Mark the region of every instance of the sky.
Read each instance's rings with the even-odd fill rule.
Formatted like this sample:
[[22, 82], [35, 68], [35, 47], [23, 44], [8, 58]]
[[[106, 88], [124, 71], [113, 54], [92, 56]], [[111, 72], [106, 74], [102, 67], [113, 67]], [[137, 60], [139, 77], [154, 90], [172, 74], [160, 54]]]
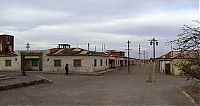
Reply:
[[72, 47], [77, 47], [87, 49], [87, 43], [90, 43], [90, 50], [94, 50], [95, 46], [97, 47], [97, 51], [101, 51], [102, 43], [105, 44], [106, 50], [110, 50], [112, 49], [126, 51], [127, 47], [127, 40], [131, 41], [130, 46], [131, 51], [130, 52], [131, 57], [138, 58], [138, 45], [141, 44], [141, 52], [145, 51], [149, 53], [146, 58], [152, 57], [152, 47], [148, 41], [154, 37], [157, 39], [159, 44], [156, 48], [156, 57], [163, 55], [171, 50], [171, 46], [167, 46], [166, 42], [177, 38], [177, 35], [181, 33], [181, 29], [184, 24], [191, 26], [197, 25], [192, 20], [199, 20], [199, 0], [0, 0], [1, 5], [0, 8], [0, 34], [13, 34], [15, 37], [15, 50], [24, 50], [27, 42], [30, 42], [30, 50], [38, 50], [56, 48], [58, 43], [66, 43], [71, 44]]

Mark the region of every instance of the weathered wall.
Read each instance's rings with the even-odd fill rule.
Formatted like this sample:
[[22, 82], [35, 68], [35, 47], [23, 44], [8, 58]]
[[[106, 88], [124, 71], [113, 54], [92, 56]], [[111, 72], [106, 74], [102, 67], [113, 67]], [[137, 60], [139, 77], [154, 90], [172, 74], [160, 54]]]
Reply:
[[[19, 56], [7, 56], [5, 57], [0, 57], [0, 71], [20, 71], [21, 69], [21, 57]], [[5, 60], [11, 60], [11, 66], [5, 66]]]
[[171, 61], [160, 61], [160, 72], [165, 73], [165, 64], [170, 64], [170, 71], [171, 75], [180, 75], [181, 74], [181, 70], [179, 69], [177, 69], [179, 68], [174, 65], [179, 61], [182, 61], [179, 59], [174, 59]]
[[[50, 71], [65, 72], [65, 64], [68, 64], [69, 66], [69, 71], [86, 72], [90, 72], [104, 70], [109, 68], [109, 64], [106, 65], [106, 59], [108, 59], [108, 57], [98, 56], [50, 56], [44, 55], [43, 58], [43, 71]], [[81, 59], [82, 65], [81, 67], [74, 67], [74, 64], [73, 60], [76, 59]], [[54, 67], [54, 60], [61, 60], [61, 67]], [[97, 59], [97, 65], [95, 68], [94, 65], [94, 59]], [[100, 59], [104, 60], [103, 61], [102, 63], [103, 63], [101, 67], [100, 65]]]
[[169, 61], [165, 60], [167, 61], [160, 61], [160, 72], [165, 73], [166, 73], [165, 68], [165, 64], [170, 64], [170, 72], [172, 75], [173, 71], [172, 63], [173, 62]]
[[180, 75], [182, 71], [176, 66], [174, 65], [178, 62], [183, 60], [179, 59], [175, 59], [172, 61], [173, 65], [173, 74], [176, 75]]

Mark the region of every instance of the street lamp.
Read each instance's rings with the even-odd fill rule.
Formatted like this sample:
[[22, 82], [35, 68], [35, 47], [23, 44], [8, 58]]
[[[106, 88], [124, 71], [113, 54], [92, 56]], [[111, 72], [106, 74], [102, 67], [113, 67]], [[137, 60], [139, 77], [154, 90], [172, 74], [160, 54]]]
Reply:
[[155, 46], [158, 46], [158, 40], [154, 39], [156, 38], [154, 36], [153, 39], [147, 41], [150, 41], [150, 45], [154, 46], [153, 47], [153, 71], [151, 76], [150, 74], [150, 82], [156, 81], [155, 80]]
[[150, 41], [150, 45], [154, 46], [153, 47], [153, 62], [155, 59], [155, 46], [158, 46], [158, 40], [154, 39], [156, 38], [154, 36], [153, 39], [147, 41]]

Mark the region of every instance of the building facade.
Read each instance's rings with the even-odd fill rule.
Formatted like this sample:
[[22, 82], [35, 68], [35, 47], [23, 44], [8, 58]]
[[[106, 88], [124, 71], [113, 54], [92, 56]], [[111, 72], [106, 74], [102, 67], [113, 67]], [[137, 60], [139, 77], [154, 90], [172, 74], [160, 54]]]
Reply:
[[178, 51], [170, 51], [170, 52], [158, 58], [157, 57], [156, 64], [158, 67], [159, 72], [170, 75], [181, 75], [182, 73], [182, 72], [175, 64], [180, 61], [183, 61], [183, 58], [180, 57], [180, 52]]
[[[68, 44], [60, 44], [59, 43], [58, 48], [54, 48], [46, 50], [36, 50], [18, 51], [14, 52], [14, 37], [11, 35], [0, 35], [0, 71], [19, 71], [23, 70], [28, 71], [34, 71], [55, 72], [65, 72], [65, 69], [66, 63], [68, 67], [70, 72], [95, 72], [105, 70], [111, 68], [127, 66], [128, 64], [128, 57], [125, 56], [125, 52], [121, 51], [113, 50], [108, 50], [105, 52], [101, 52], [91, 51], [80, 48], [73, 48]], [[134, 59], [130, 57], [129, 61], [130, 65], [134, 65]]]
[[107, 69], [109, 69], [109, 56], [101, 53], [88, 51], [80, 48], [64, 48], [66, 49], [60, 48], [56, 48], [48, 50], [44, 53], [43, 60], [43, 71], [51, 71], [64, 72], [66, 64], [68, 64], [69, 70], [71, 72], [92, 72], [101, 71]]

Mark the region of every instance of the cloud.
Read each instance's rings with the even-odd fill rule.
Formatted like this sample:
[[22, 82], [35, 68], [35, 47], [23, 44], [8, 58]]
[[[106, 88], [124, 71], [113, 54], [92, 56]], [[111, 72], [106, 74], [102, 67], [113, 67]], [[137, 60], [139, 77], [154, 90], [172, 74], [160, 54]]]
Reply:
[[87, 26], [89, 29], [94, 31], [101, 32], [110, 33], [121, 34], [140, 35], [146, 36], [151, 35], [155, 35], [155, 34], [159, 36], [159, 35], [163, 36], [170, 35], [174, 35], [178, 33], [180, 28], [183, 24], [190, 24], [192, 20], [197, 19], [198, 19], [198, 15], [196, 10], [185, 11], [173, 12], [165, 13], [147, 14], [141, 15], [137, 17], [129, 17], [127, 18], [110, 20], [106, 22], [95, 23]]
[[44, 25], [55, 24], [62, 23], [63, 21], [63, 19], [67, 18], [74, 15], [73, 14], [72, 12], [64, 12], [54, 11], [42, 10], [26, 8], [9, 8], [3, 11], [0, 11], [0, 25], [7, 26], [17, 26], [18, 29], [25, 27], [32, 27], [30, 28], [40, 25]]
[[158, 56], [170, 50], [170, 47], [166, 47], [165, 43], [166, 41], [174, 38], [179, 32], [183, 24], [192, 25], [192, 20], [199, 18], [198, 4], [198, 0], [124, 0], [62, 0], [58, 2], [57, 0], [19, 0], [14, 0], [10, 1], [0, 0], [1, 4], [0, 11], [0, 33], [10, 33], [15, 35], [15, 39], [16, 49], [24, 49], [26, 41], [31, 43], [31, 49], [46, 49], [56, 47], [58, 43], [70, 43], [74, 47], [76, 47], [78, 43], [79, 47], [87, 48], [87, 43], [90, 42], [92, 50], [96, 45], [101, 52], [101, 44], [105, 43], [107, 49], [114, 49], [125, 50], [127, 47], [126, 41], [131, 39], [132, 56], [137, 58], [138, 48], [138, 44], [141, 44], [142, 50], [149, 51], [149, 57], [151, 54], [151, 47], [149, 44], [148, 40], [155, 36], [159, 41], [159, 45], [157, 48]]

